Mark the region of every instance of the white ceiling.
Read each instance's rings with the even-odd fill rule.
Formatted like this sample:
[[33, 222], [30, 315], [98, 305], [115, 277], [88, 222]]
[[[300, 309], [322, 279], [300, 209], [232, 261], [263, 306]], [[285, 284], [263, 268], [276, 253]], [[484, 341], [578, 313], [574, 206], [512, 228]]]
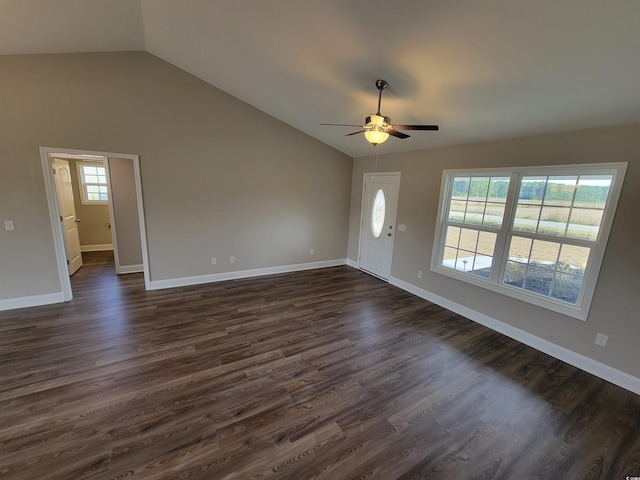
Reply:
[[0, 0], [0, 54], [19, 54], [99, 51], [146, 50], [355, 158], [374, 152], [362, 135], [344, 137], [356, 128], [319, 126], [323, 123], [360, 123], [377, 108], [376, 78], [384, 78], [390, 85], [383, 95], [381, 112], [397, 124], [435, 123], [441, 126], [440, 132], [410, 132], [411, 139], [391, 138], [377, 148], [385, 153], [640, 121], [640, 0], [143, 0]]

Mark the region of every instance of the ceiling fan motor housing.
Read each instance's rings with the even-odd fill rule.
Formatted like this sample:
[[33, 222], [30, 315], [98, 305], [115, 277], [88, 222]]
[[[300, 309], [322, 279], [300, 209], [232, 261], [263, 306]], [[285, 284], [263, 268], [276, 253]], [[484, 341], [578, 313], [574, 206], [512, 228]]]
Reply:
[[367, 116], [365, 122], [365, 126], [389, 126], [391, 122], [389, 117], [373, 114], [369, 116]]

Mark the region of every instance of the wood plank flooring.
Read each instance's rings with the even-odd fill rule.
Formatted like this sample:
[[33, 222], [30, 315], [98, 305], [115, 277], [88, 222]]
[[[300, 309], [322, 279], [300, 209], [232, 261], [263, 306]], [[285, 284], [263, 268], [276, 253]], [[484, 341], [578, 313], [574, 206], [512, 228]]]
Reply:
[[0, 479], [274, 479], [621, 479], [640, 475], [640, 397], [534, 350], [352, 268], [339, 267], [182, 288], [145, 292], [141, 273], [116, 277], [110, 257], [103, 253], [84, 256], [86, 264], [72, 279], [74, 300], [65, 304], [0, 312]]

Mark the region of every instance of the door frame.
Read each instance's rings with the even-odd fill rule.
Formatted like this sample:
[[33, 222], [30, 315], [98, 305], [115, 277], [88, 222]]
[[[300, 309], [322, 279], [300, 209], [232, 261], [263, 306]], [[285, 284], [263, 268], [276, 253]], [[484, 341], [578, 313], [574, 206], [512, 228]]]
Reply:
[[[363, 175], [360, 222], [358, 248], [358, 269], [383, 280], [388, 282], [390, 280], [378, 276], [368, 271], [361, 268], [362, 242], [364, 225], [366, 202], [366, 181], [368, 175], [375, 176], [394, 176], [398, 177], [398, 201], [399, 199], [399, 194], [401, 174], [399, 171], [393, 172], [377, 172], [365, 172]], [[397, 232], [397, 216], [398, 202], [396, 202], [395, 225], [390, 258], [391, 265], [390, 272], [393, 265], [393, 256], [395, 244], [395, 236]]]
[[60, 214], [58, 206], [57, 195], [53, 173], [53, 157], [57, 155], [64, 158], [64, 154], [80, 156], [85, 155], [89, 156], [114, 157], [132, 160], [133, 164], [135, 181], [142, 254], [145, 289], [150, 290], [150, 284], [149, 265], [145, 219], [142, 194], [139, 155], [127, 154], [48, 147], [40, 147], [40, 153], [51, 226], [61, 288], [64, 302], [73, 299], [71, 283], [67, 267], [63, 233], [59, 220]]

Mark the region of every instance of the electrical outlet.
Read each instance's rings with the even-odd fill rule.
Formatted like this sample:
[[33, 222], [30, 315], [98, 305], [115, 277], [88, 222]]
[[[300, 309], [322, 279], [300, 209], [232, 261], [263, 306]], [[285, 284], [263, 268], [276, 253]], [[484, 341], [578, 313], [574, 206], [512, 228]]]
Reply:
[[15, 228], [13, 220], [5, 220], [4, 222], [4, 226], [6, 231], [11, 231], [15, 230]]
[[217, 263], [217, 259], [216, 257], [212, 257], [211, 260], [211, 265], [216, 265]]
[[310, 255], [314, 256], [313, 255], [315, 254], [315, 250], [314, 249], [310, 249]]
[[601, 333], [599, 333], [596, 335], [595, 344], [604, 347], [606, 347], [608, 339], [608, 336]]
[[236, 263], [235, 262], [235, 256], [230, 256], [229, 259], [230, 264]]
[[417, 274], [417, 277], [420, 279], [424, 278], [423, 277], [423, 273], [420, 269]]

